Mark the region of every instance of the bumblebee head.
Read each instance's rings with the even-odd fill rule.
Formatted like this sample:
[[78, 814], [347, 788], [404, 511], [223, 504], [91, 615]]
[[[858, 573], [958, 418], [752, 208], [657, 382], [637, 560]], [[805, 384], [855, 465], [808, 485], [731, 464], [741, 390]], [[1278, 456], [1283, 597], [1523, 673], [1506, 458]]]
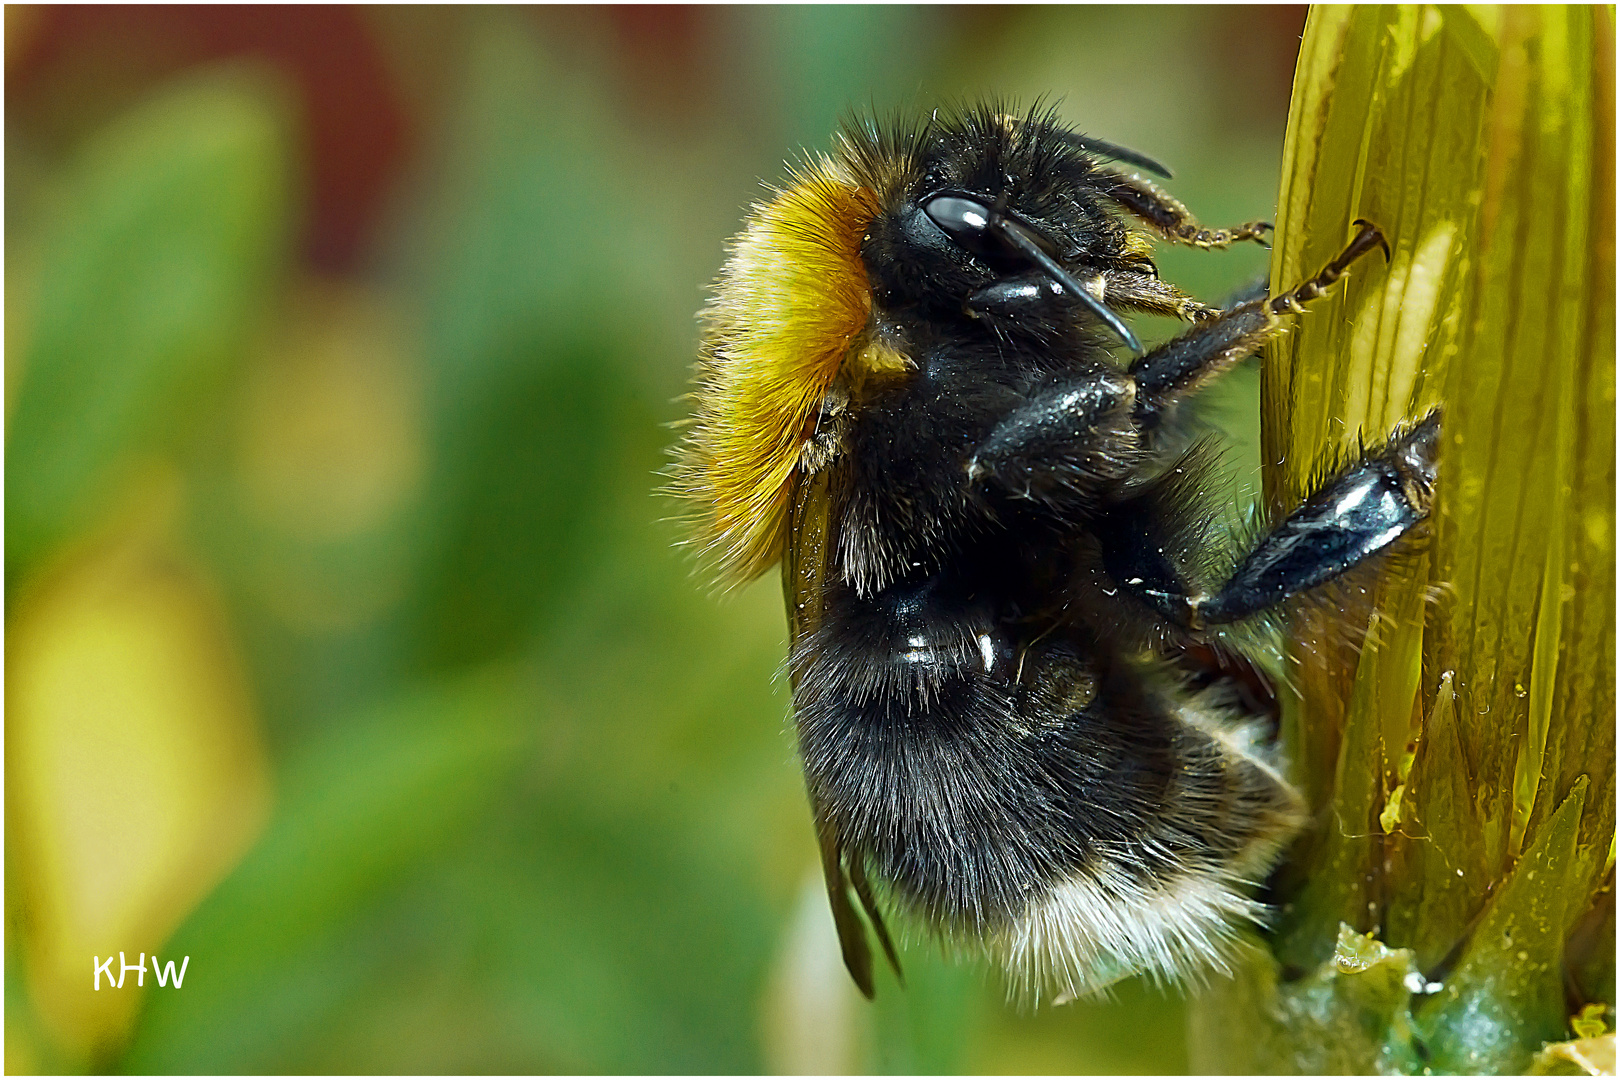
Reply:
[[887, 153], [870, 127], [845, 138], [858, 171], [874, 172], [870, 164], [900, 157], [904, 168], [889, 173], [881, 209], [866, 228], [860, 253], [879, 308], [912, 312], [931, 321], [957, 321], [974, 317], [968, 306], [970, 299], [1003, 282], [1067, 293], [1076, 308], [1099, 320], [1134, 350], [1138, 343], [1123, 322], [1085, 287], [1084, 281], [1103, 271], [1146, 262], [1146, 252], [1139, 239], [1108, 209], [1107, 188], [1114, 174], [1099, 169], [1095, 154], [1122, 157], [1160, 172], [1161, 168], [1135, 154], [1075, 134], [1049, 112], [1035, 111], [1020, 119], [987, 105], [943, 120], [935, 116], [900, 154]]

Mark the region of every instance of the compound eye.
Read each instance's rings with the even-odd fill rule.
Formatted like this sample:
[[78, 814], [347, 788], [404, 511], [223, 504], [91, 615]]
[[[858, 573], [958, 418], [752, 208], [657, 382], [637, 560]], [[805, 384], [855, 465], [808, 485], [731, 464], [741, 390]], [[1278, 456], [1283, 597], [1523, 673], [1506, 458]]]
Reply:
[[1103, 321], [1135, 352], [1141, 353], [1140, 343], [1117, 315], [1091, 294], [1057, 260], [1055, 246], [1051, 240], [1025, 224], [969, 195], [959, 192], [939, 192], [920, 202], [920, 208], [931, 222], [963, 249], [1004, 271], [1012, 267], [1037, 267], [1076, 301], [1088, 308]]
[[941, 192], [923, 201], [921, 208], [930, 220], [959, 246], [971, 253], [995, 264], [1025, 266], [1031, 265], [1031, 245], [1050, 256], [1055, 254], [1055, 246], [1049, 239], [1006, 214], [998, 213], [976, 198], [959, 192]]
[[940, 194], [924, 201], [921, 208], [931, 221], [961, 247], [975, 255], [1005, 257], [1012, 254], [1006, 244], [990, 232], [992, 209], [977, 200], [956, 194]]

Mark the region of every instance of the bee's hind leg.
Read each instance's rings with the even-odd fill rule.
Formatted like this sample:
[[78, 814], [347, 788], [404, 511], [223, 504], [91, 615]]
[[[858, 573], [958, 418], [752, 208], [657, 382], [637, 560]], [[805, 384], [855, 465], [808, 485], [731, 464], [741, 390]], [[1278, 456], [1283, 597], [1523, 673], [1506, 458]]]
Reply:
[[1190, 630], [1239, 621], [1331, 580], [1382, 551], [1428, 517], [1436, 484], [1441, 414], [1437, 410], [1326, 480], [1255, 546], [1219, 588], [1206, 594], [1189, 588], [1156, 534], [1158, 508], [1150, 498], [1122, 507], [1104, 538], [1105, 567], [1114, 579], [1175, 625]]
[[1340, 575], [1381, 551], [1429, 516], [1437, 474], [1441, 414], [1437, 409], [1381, 447], [1370, 452], [1315, 490], [1250, 552], [1220, 589], [1209, 596], [1190, 598], [1185, 617], [1191, 627], [1237, 621]]

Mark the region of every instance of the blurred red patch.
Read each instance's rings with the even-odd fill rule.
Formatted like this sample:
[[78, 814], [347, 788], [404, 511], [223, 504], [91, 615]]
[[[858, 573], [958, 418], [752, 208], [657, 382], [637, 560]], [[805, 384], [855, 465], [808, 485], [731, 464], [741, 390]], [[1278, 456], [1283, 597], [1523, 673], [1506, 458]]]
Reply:
[[8, 125], [19, 124], [47, 143], [69, 140], [145, 94], [154, 84], [200, 64], [233, 57], [255, 57], [281, 70], [302, 97], [309, 203], [304, 248], [309, 263], [323, 271], [348, 271], [365, 255], [384, 195], [412, 149], [413, 125], [364, 12], [343, 6], [70, 6], [33, 9], [21, 47], [7, 50]]

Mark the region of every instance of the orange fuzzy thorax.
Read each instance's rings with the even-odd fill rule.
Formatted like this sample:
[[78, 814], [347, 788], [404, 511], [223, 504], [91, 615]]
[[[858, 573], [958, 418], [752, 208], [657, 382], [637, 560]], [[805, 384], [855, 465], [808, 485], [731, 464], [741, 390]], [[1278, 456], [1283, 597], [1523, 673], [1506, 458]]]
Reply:
[[788, 507], [806, 442], [812, 437], [825, 398], [849, 358], [862, 353], [870, 337], [871, 294], [859, 250], [864, 231], [879, 209], [879, 194], [856, 179], [846, 162], [823, 158], [795, 175], [789, 187], [754, 208], [719, 277], [712, 302], [702, 313], [705, 331], [697, 374], [696, 415], [680, 449], [673, 490], [702, 504], [694, 520], [704, 555], [726, 585], [750, 580], [767, 570], [782, 555], [788, 526]]

